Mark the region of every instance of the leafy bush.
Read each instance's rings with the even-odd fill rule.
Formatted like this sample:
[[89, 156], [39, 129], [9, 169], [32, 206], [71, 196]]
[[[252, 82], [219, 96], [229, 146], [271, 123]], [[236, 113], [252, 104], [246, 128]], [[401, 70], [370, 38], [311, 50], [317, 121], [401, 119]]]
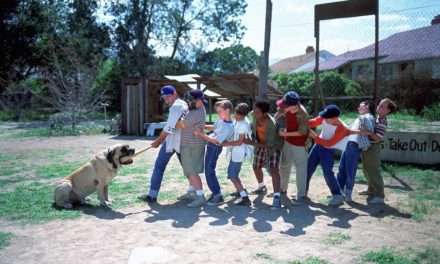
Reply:
[[424, 118], [429, 120], [432, 121], [440, 121], [440, 103], [436, 103], [429, 106], [425, 106], [422, 111], [422, 114]]
[[3, 110], [5, 111], [0, 111], [0, 121], [12, 121], [14, 120], [16, 116], [14, 112], [13, 111]]
[[[361, 88], [360, 84], [347, 78], [345, 75], [330, 71], [320, 73], [320, 83], [325, 96], [354, 96], [361, 95]], [[304, 96], [310, 96], [313, 94], [314, 84], [314, 73], [308, 72], [299, 72], [301, 73], [288, 74], [282, 73], [274, 75], [272, 79], [276, 82], [279, 88], [284, 92], [294, 90]]]

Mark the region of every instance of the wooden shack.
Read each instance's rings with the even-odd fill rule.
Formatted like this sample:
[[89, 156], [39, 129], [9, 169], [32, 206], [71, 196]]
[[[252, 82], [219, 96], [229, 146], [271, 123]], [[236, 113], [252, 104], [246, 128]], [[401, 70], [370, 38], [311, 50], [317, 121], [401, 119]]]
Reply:
[[[164, 103], [160, 100], [160, 88], [165, 85], [173, 85], [181, 96], [187, 91], [193, 89], [202, 89], [210, 100], [210, 105], [218, 98], [227, 98], [233, 100], [239, 100], [249, 102], [253, 102], [258, 94], [258, 77], [253, 74], [238, 74], [204, 77], [193, 74], [189, 75], [177, 76], [166, 76], [162, 79], [129, 78], [124, 80], [122, 84], [122, 93], [121, 106], [122, 112], [121, 117], [122, 125], [121, 129], [123, 134], [130, 135], [144, 135], [145, 123], [160, 122], [166, 120], [166, 115]], [[269, 97], [278, 98], [282, 95], [273, 85], [269, 85]], [[212, 107], [209, 107], [208, 111], [212, 112]]]

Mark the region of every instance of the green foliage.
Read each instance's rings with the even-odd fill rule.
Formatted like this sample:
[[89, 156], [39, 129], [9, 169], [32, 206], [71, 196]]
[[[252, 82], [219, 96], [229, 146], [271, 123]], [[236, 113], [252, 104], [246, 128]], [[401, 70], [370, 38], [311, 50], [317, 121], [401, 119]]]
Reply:
[[6, 247], [10, 244], [10, 241], [13, 236], [12, 233], [8, 233], [0, 232], [0, 250]]
[[6, 110], [2, 111], [0, 111], [0, 121], [12, 121], [14, 120], [16, 116], [14, 111]]
[[425, 106], [422, 111], [422, 114], [424, 118], [429, 120], [432, 121], [440, 121], [440, 104], [439, 102], [437, 103], [429, 106]]
[[249, 47], [245, 47], [240, 44], [225, 48], [217, 48], [209, 52], [201, 53], [197, 58], [194, 66], [194, 70], [198, 73], [202, 75], [213, 75], [237, 73], [249, 72], [255, 70], [259, 59], [259, 57], [253, 49]]
[[365, 263], [386, 264], [415, 264], [415, 262], [404, 256], [389, 248], [384, 248], [378, 251], [371, 251], [362, 256], [362, 261], [367, 262]]
[[[361, 88], [360, 84], [347, 78], [345, 75], [330, 71], [320, 72], [320, 83], [325, 97], [326, 96], [354, 96], [361, 95]], [[288, 74], [282, 73], [274, 75], [272, 78], [277, 84], [280, 89], [284, 92], [291, 90], [294, 90], [304, 96], [309, 96], [313, 95], [314, 83], [314, 73], [308, 72], [302, 72], [298, 73]]]

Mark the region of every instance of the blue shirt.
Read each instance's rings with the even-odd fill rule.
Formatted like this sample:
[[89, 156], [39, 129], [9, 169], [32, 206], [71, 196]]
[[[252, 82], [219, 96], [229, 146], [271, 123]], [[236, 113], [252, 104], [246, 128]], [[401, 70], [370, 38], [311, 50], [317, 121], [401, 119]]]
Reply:
[[217, 120], [214, 125], [214, 129], [213, 133], [209, 135], [210, 137], [215, 139], [221, 143], [232, 138], [234, 133], [234, 126], [232, 121], [221, 120]]

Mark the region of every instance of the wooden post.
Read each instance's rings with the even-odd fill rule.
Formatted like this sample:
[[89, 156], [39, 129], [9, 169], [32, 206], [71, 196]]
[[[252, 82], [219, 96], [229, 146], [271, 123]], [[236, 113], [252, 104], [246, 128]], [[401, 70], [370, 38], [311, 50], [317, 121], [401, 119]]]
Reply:
[[315, 88], [313, 92], [313, 102], [312, 100], [313, 110], [314, 114], [317, 114], [319, 111], [318, 98], [318, 92], [320, 87], [319, 70], [319, 44], [320, 38], [319, 40], [320, 31], [319, 27], [320, 23], [318, 19], [317, 21], [315, 17], [315, 41], [316, 39], [315, 48], [316, 48], [315, 53], [315, 67], [314, 71], [315, 75]]
[[376, 103], [377, 103], [378, 82], [378, 63], [379, 49], [378, 45], [379, 39], [379, 15], [378, 8], [377, 6], [375, 13], [375, 49], [374, 68], [374, 83], [373, 98], [373, 102]]
[[212, 111], [213, 113], [212, 108], [212, 98], [210, 97], [208, 98], [209, 118], [209, 122], [212, 123]]
[[141, 85], [139, 91], [139, 126], [138, 135], [143, 135], [144, 130], [145, 116], [144, 117], [145, 111], [145, 106], [144, 101], [145, 99], [144, 92], [146, 88], [146, 82], [145, 77], [141, 77]]
[[258, 98], [261, 100], [267, 100], [267, 88], [268, 72], [269, 56], [270, 42], [271, 28], [272, 8], [272, 4], [271, 0], [266, 0], [266, 10], [265, 29], [264, 52], [262, 55], [260, 66], [259, 81], [259, 91]]

